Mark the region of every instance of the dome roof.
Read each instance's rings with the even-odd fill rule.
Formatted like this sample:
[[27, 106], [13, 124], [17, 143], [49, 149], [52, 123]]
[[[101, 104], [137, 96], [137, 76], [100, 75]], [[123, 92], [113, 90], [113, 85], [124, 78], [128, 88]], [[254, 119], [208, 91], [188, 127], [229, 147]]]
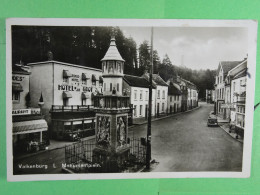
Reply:
[[115, 39], [113, 36], [111, 39], [110, 45], [104, 57], [101, 61], [110, 60], [112, 60], [125, 61], [121, 56], [116, 46]]

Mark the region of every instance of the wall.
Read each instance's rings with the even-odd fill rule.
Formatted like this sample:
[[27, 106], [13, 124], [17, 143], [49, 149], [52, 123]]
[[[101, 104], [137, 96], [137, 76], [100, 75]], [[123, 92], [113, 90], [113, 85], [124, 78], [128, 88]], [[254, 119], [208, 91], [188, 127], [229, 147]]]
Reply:
[[[156, 92], [156, 113], [157, 111], [157, 107], [159, 103], [159, 114], [164, 113], [168, 112], [167, 111], [167, 101], [168, 97], [167, 99], [168, 95], [168, 86], [163, 86], [157, 85]], [[163, 91], [165, 91], [165, 98], [163, 98]], [[162, 105], [164, 102], [164, 110], [162, 109]], [[160, 96], [158, 96], [158, 89], [160, 92]]]
[[[26, 102], [25, 98], [29, 91], [29, 75], [23, 74], [12, 74], [12, 83], [18, 83], [22, 85], [23, 90], [24, 91], [20, 92], [20, 96], [19, 100], [14, 100], [12, 101], [13, 109], [21, 109], [26, 108]], [[32, 99], [32, 94], [30, 94], [31, 96]]]
[[[56, 105], [63, 105], [63, 91], [69, 91], [69, 93], [73, 96], [69, 100], [68, 104], [71, 105], [82, 105], [82, 92], [86, 92], [86, 93], [89, 97], [86, 101], [86, 105], [92, 105], [91, 96], [92, 92], [96, 92], [97, 89], [100, 93], [101, 92], [103, 87], [99, 82], [99, 78], [102, 74], [101, 70], [97, 69], [88, 69], [90, 68], [80, 66], [67, 64], [63, 63], [54, 63], [54, 99], [53, 104]], [[65, 70], [69, 71], [72, 75], [73, 76], [69, 78], [67, 83], [63, 81], [63, 70]], [[86, 84], [83, 84], [82, 77], [82, 73], [85, 73], [88, 79], [87, 78]], [[92, 75], [93, 73], [96, 77], [97, 81], [96, 80], [96, 85], [92, 85]], [[61, 87], [66, 85], [70, 85], [73, 89], [65, 90], [67, 89], [65, 89]]]

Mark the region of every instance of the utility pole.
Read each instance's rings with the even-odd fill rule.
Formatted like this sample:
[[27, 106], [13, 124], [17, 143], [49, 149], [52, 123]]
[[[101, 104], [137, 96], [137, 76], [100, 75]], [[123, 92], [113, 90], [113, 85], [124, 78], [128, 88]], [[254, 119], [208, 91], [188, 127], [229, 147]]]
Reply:
[[149, 82], [149, 99], [148, 116], [147, 134], [147, 138], [146, 155], [146, 168], [149, 169], [150, 169], [151, 151], [151, 126], [152, 108], [152, 83], [153, 65], [153, 26], [151, 29], [151, 42], [150, 59], [150, 65]]

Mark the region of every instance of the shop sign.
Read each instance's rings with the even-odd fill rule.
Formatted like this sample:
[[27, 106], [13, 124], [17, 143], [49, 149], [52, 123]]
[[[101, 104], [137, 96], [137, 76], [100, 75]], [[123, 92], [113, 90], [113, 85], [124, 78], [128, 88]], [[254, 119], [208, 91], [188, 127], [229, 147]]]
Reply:
[[80, 91], [80, 88], [75, 87], [77, 86], [67, 85], [58, 85], [58, 90], [67, 91]]
[[72, 81], [79, 82], [79, 80], [80, 76], [78, 75], [72, 74], [72, 78], [71, 79]]
[[12, 110], [12, 115], [37, 115], [41, 113], [41, 112], [40, 108], [33, 108], [29, 109], [20, 109]]
[[13, 75], [12, 78], [13, 81], [19, 81], [19, 82], [23, 81], [24, 77], [23, 76], [19, 76]]

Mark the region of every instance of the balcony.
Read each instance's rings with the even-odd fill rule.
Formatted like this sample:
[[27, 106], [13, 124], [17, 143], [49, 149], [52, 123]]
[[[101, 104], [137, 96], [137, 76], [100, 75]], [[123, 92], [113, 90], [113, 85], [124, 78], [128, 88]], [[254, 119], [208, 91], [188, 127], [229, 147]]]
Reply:
[[49, 112], [75, 112], [79, 111], [77, 112], [83, 111], [83, 112], [87, 111], [91, 111], [93, 110], [93, 106], [89, 105], [71, 105], [67, 106], [61, 105], [52, 105], [51, 111]]

